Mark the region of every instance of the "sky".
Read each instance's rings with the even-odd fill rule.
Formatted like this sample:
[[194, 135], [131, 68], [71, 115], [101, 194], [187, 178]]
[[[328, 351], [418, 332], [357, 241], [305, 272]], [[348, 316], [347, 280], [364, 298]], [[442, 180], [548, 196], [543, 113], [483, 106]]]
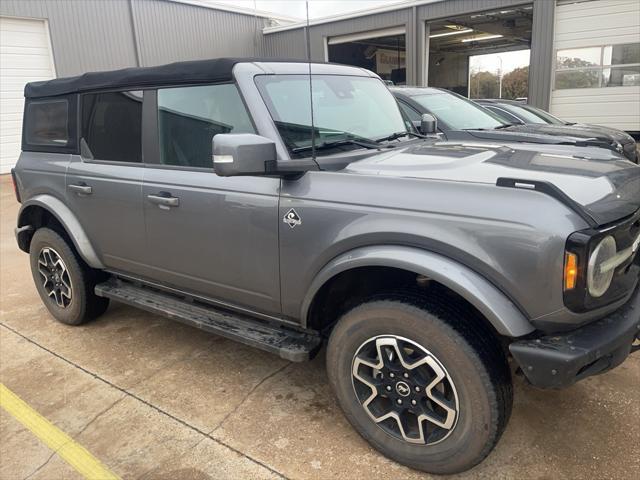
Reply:
[[529, 65], [529, 60], [530, 50], [522, 50], [507, 52], [502, 52], [498, 54], [493, 54], [479, 55], [470, 57], [470, 71], [487, 71], [497, 73], [500, 68], [500, 57], [502, 60], [502, 65], [503, 75], [517, 68]]
[[[249, 9], [255, 8], [259, 10], [302, 19], [306, 19], [306, 2], [302, 0], [199, 0], [200, 3], [219, 4], [226, 4]], [[379, 7], [395, 3], [399, 1], [379, 0], [309, 0], [309, 18], [313, 19], [360, 10]]]

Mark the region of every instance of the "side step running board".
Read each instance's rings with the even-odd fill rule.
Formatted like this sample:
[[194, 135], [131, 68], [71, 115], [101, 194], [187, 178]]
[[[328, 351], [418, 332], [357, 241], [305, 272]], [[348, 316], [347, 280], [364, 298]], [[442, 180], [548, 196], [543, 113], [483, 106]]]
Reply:
[[111, 279], [95, 286], [95, 295], [108, 298], [188, 324], [209, 332], [276, 354], [289, 361], [299, 362], [311, 359], [320, 347], [321, 339], [319, 335], [265, 322], [238, 314], [196, 304], [177, 296], [146, 287], [116, 279]]

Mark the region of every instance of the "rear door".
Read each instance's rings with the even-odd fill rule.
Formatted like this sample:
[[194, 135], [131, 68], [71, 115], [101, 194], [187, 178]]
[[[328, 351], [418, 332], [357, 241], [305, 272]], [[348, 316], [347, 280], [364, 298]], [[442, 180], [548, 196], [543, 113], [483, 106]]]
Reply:
[[156, 93], [157, 140], [145, 146], [145, 152], [149, 151], [143, 189], [143, 199], [146, 228], [146, 262], [152, 276], [164, 284], [220, 302], [267, 313], [280, 313], [280, 296], [278, 244], [278, 206], [280, 182], [278, 178], [252, 177], [219, 178], [213, 171], [211, 142], [214, 135], [221, 133], [254, 133], [254, 127], [236, 86], [232, 84], [217, 84], [159, 89]]
[[144, 169], [142, 161], [142, 125], [143, 91], [119, 91], [87, 94], [81, 95], [80, 107], [81, 131], [80, 147], [81, 155], [73, 155], [67, 169], [66, 184], [67, 203], [78, 218], [102, 262], [109, 268], [127, 273], [140, 274], [144, 272], [141, 263], [144, 251], [145, 234], [142, 201], [142, 184]]

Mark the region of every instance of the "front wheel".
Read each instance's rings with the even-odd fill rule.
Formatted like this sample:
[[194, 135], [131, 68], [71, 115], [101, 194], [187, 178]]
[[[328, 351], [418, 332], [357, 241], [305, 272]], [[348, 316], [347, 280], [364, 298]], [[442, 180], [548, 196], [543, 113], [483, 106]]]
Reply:
[[510, 373], [504, 355], [487, 328], [471, 328], [479, 318], [459, 318], [459, 312], [442, 304], [413, 302], [405, 299], [391, 298], [364, 303], [343, 316], [332, 332], [327, 349], [327, 368], [330, 381], [348, 420], [364, 438], [385, 455], [407, 466], [432, 473], [445, 474], [457, 473], [469, 469], [484, 459], [496, 444], [506, 425], [511, 410], [512, 392]]
[[39, 294], [43, 302], [51, 314], [60, 322], [71, 325], [79, 325], [98, 316], [104, 312], [108, 306], [109, 300], [95, 295], [94, 288], [100, 274], [86, 266], [67, 242], [56, 232], [48, 228], [40, 228], [34, 233], [30, 246], [30, 260], [32, 275]]

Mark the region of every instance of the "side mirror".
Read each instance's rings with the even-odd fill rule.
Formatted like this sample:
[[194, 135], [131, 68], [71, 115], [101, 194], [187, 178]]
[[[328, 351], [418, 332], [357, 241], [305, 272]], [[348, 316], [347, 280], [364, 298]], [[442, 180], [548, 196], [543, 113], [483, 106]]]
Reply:
[[216, 134], [212, 140], [213, 164], [215, 173], [220, 176], [238, 176], [263, 175], [267, 174], [267, 167], [266, 162], [276, 162], [277, 158], [275, 143], [269, 139], [255, 134]]
[[433, 134], [437, 132], [437, 120], [433, 115], [429, 114], [422, 114], [420, 125], [420, 132], [425, 135], [429, 134]]

